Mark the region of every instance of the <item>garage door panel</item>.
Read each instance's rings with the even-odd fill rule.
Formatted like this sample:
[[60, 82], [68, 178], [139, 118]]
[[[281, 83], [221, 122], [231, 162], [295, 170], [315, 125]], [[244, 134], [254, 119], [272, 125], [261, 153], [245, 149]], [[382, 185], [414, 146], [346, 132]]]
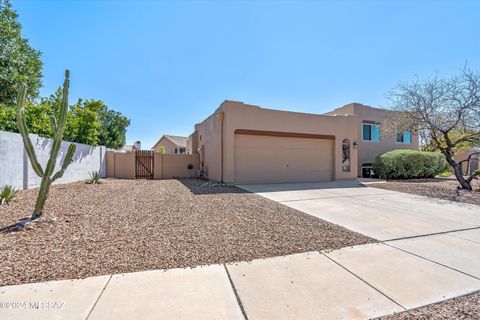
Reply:
[[328, 181], [333, 179], [333, 149], [334, 141], [325, 139], [295, 138], [247, 135], [235, 135], [235, 183], [263, 183]]

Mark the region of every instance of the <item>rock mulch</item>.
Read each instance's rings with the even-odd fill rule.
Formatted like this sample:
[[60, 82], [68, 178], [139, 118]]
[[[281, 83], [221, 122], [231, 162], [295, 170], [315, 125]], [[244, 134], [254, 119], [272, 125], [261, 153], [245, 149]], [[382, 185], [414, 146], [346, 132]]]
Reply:
[[417, 309], [404, 312], [380, 318], [382, 320], [450, 320], [478, 320], [480, 317], [480, 291], [472, 294], [465, 296], [452, 299], [436, 304]]
[[[98, 275], [232, 262], [318, 250], [332, 249], [374, 242], [375, 240], [231, 186], [210, 185], [200, 180], [114, 180], [107, 179], [100, 185], [91, 185], [81, 182], [53, 186], [46, 207], [44, 221], [32, 224], [22, 231], [0, 234], [0, 286], [52, 280], [80, 278]], [[37, 190], [24, 190], [8, 206], [0, 206], [0, 227], [11, 224], [31, 213], [33, 209]]]
[[[480, 192], [461, 190], [458, 189], [459, 184], [455, 178], [436, 178], [434, 179], [422, 179], [400, 180], [390, 180], [385, 183], [375, 184], [368, 185], [371, 187], [402, 192], [419, 195], [467, 203], [480, 205]], [[473, 182], [475, 188], [480, 188], [478, 180]]]

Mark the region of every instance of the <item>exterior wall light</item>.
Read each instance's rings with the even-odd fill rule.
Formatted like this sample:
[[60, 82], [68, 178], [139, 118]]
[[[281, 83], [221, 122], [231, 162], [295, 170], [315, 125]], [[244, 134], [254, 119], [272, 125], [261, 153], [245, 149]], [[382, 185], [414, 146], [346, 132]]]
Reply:
[[358, 149], [358, 145], [357, 141], [354, 141], [353, 143], [353, 147], [354, 149]]

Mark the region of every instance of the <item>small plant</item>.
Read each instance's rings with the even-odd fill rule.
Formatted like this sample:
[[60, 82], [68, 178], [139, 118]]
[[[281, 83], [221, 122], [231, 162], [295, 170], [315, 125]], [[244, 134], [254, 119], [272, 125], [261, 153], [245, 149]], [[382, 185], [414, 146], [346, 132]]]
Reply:
[[438, 177], [449, 177], [453, 175], [453, 173], [448, 170], [447, 170], [443, 172], [439, 174], [438, 173]]
[[102, 183], [101, 176], [99, 172], [97, 171], [91, 171], [93, 172], [89, 172], [89, 180], [88, 178], [87, 183], [92, 184], [98, 184]]
[[7, 204], [17, 195], [18, 191], [18, 190], [11, 186], [7, 185], [0, 187], [0, 204], [2, 205]]

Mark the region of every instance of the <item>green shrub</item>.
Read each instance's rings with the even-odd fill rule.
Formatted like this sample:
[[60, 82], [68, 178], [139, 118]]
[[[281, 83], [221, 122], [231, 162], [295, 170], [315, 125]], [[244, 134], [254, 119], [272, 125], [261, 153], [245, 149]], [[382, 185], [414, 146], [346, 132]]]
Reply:
[[5, 186], [0, 187], [0, 205], [8, 204], [17, 194], [18, 192], [18, 190], [9, 185], [5, 185]]
[[422, 178], [431, 178], [445, 171], [448, 167], [445, 156], [440, 153], [435, 152], [431, 152], [411, 150], [395, 150], [383, 154], [377, 157], [373, 165], [373, 171], [380, 177], [388, 179], [399, 179]]

